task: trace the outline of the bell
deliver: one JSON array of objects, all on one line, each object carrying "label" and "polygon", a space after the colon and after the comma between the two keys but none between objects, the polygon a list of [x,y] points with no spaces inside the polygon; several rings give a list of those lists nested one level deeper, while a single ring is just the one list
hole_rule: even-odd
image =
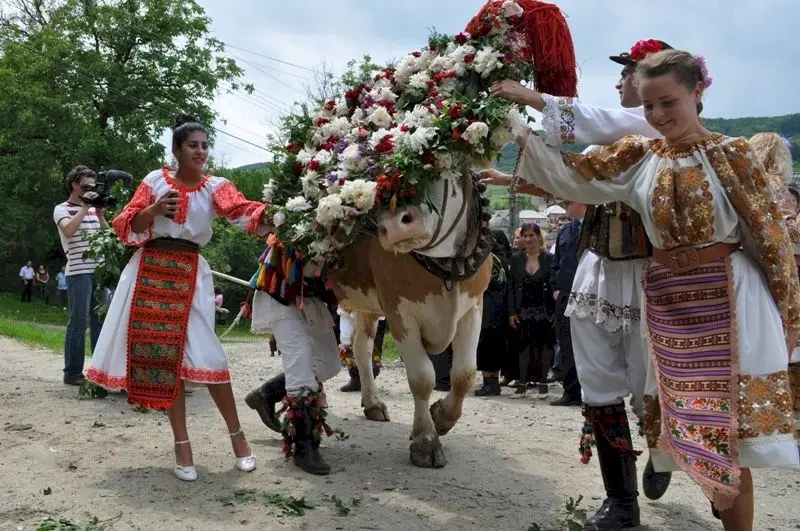
[{"label": "bell", "polygon": [[477,184],[477,188],[480,193],[484,193],[487,189],[487,185],[486,184],[482,182],[478,182]]},{"label": "bell", "polygon": [[489,198],[485,197],[483,198],[481,198],[480,202],[481,206],[485,208],[489,207],[491,202]]},{"label": "bell", "polygon": [[490,221],[491,217],[491,213],[487,212],[482,212],[481,216],[481,220],[485,222],[486,222]]}]

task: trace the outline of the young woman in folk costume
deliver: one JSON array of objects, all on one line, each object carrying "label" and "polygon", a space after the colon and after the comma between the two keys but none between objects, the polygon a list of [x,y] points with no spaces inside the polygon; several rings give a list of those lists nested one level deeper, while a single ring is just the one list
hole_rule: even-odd
[{"label": "young woman in folk costume", "polygon": [[147,175],[130,201],[112,224],[122,242],[138,249],[122,273],[93,356],[86,378],[110,390],[126,390],[130,403],[167,412],[175,439],[175,477],[190,482],[197,478],[187,430],[184,391],[185,382],[206,385],[226,423],[239,470],[252,471],[257,463],[240,425],[231,386],[226,355],[215,333],[214,287],[210,267],[199,252],[212,238],[211,224],[215,217],[223,217],[248,232],[267,233],[263,222],[266,204],[247,200],[230,181],[202,173],[209,153],[206,129],[195,119],[183,117],[173,131],[172,150],[179,164],[176,172],[164,167]]},{"label": "young woman in folk costume", "polygon": [[[517,178],[528,180],[528,190],[592,204],[623,200],[640,213],[655,251],[644,277],[649,346],[655,371],[646,401],[646,432],[656,470],[677,466],[697,482],[719,510],[726,530],[752,530],[754,514],[751,467],[799,467],[788,373],[789,352],[795,346],[800,318],[800,289],[787,229],[762,167],[747,141],[708,132],[698,118],[706,73],[703,62],[686,52],[670,50],[650,55],[637,64],[635,73],[648,122],[664,136],[664,141],[631,136],[591,154],[560,154],[534,134],[525,139]],[[486,181],[496,185],[510,180],[489,170]]]},{"label": "young woman in folk costume", "polygon": [[[786,223],[793,249],[795,263],[800,274],[800,223],[798,223],[798,212],[800,212],[800,190],[795,186],[789,184],[793,176],[793,163],[791,153],[786,141],[779,135],[774,133],[759,133],[750,138],[750,143],[764,167],[769,185],[772,189]],[[797,422],[797,440],[800,445],[800,347],[795,347],[791,355],[789,370],[789,374],[792,391],[793,405]]]},{"label": "young woman in folk costume", "polygon": [[[322,383],[337,375],[341,368],[333,318],[327,304],[335,304],[335,297],[320,278],[318,267],[305,263],[293,247],[280,242],[273,233],[268,239],[268,246],[259,259],[260,266],[255,278],[256,289],[253,300],[251,329],[256,332],[269,332],[275,338],[281,357],[283,372],[267,381],[247,395],[246,404],[257,412],[266,426],[284,436],[284,454],[303,470],[311,474],[326,475],[330,473],[330,467],[319,452],[322,434],[332,435],[332,432],[325,422],[327,403]],[[282,420],[278,418],[275,408],[278,403],[282,404]]]},{"label": "young woman in folk costume", "polygon": [[[339,317],[339,351],[342,364],[347,369],[351,380],[339,389],[343,392],[361,392],[361,383],[352,345],[356,322],[355,316],[340,307],[336,310]],[[375,379],[380,374],[383,343],[386,330],[385,318],[380,318],[372,348],[372,369]]]}]

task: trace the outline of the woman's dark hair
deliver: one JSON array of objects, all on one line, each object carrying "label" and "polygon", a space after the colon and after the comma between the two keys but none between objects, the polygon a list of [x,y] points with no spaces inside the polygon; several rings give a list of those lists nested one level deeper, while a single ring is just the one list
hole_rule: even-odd
[{"label": "woman's dark hair", "polygon": [[510,243],[505,233],[500,230],[492,230],[492,250],[491,252],[503,260],[506,261],[510,260],[512,252]]},{"label": "woman's dark hair", "polygon": [[84,177],[96,177],[96,173],[85,165],[80,165],[73,168],[67,175],[65,179],[66,188],[68,193],[72,193],[72,183],[77,182]]},{"label": "woman's dark hair", "polygon": [[[675,73],[678,83],[693,91],[698,83],[703,83],[704,79],[700,64],[693,55],[685,51],[670,49],[648,55],[636,64],[635,75],[638,79],[644,78],[649,79]],[[698,102],[697,107],[698,116],[704,108],[702,102]]]},{"label": "woman's dark hair", "polygon": [[214,290],[215,295],[218,295],[222,293],[222,291],[220,287],[215,285]]},{"label": "woman's dark hair", "polygon": [[531,231],[538,236],[540,247],[544,247],[544,240],[540,226],[534,223],[523,223],[520,228],[520,234]]},{"label": "woman's dark hair", "polygon": [[194,116],[186,114],[182,114],[178,116],[177,115],[173,129],[172,144],[173,148],[179,148],[187,139],[191,133],[198,132],[202,132],[207,134],[206,128],[200,123],[198,118]]}]

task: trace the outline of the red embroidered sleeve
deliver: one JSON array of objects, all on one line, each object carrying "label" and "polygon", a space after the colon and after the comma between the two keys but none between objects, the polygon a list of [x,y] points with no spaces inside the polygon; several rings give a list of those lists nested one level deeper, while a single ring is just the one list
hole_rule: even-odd
[{"label": "red embroidered sleeve", "polygon": [[248,232],[257,233],[265,228],[263,220],[267,204],[249,200],[229,181],[225,181],[213,190],[213,201],[215,210],[218,215]]},{"label": "red embroidered sleeve", "polygon": [[750,235],[755,248],[753,254],[761,267],[785,327],[800,327],[800,286],[788,230],[778,204],[770,188],[762,166],[746,139],[736,139],[720,148],[708,149],[707,154],[710,162],[725,188],[727,195]]},{"label": "red embroidered sleeve", "polygon": [[139,186],[131,199],[121,212],[112,222],[112,226],[120,239],[125,245],[132,246],[140,246],[147,242],[151,237],[151,231],[152,225],[147,227],[146,232],[138,233],[133,232],[131,225],[135,216],[140,212],[155,202],[155,198],[152,189],[144,180]]}]

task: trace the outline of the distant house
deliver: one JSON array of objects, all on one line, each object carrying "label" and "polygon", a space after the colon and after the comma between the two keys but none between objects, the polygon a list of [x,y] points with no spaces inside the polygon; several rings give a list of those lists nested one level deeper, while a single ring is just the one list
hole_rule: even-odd
[{"label": "distant house", "polygon": [[519,217],[520,223],[530,223],[538,225],[542,228],[546,229],[548,225],[548,215],[545,213],[532,210],[523,210],[519,212]]},{"label": "distant house", "polygon": [[546,216],[547,220],[551,226],[558,226],[559,220],[566,216],[566,212],[564,208],[558,205],[554,205],[546,208]]}]

